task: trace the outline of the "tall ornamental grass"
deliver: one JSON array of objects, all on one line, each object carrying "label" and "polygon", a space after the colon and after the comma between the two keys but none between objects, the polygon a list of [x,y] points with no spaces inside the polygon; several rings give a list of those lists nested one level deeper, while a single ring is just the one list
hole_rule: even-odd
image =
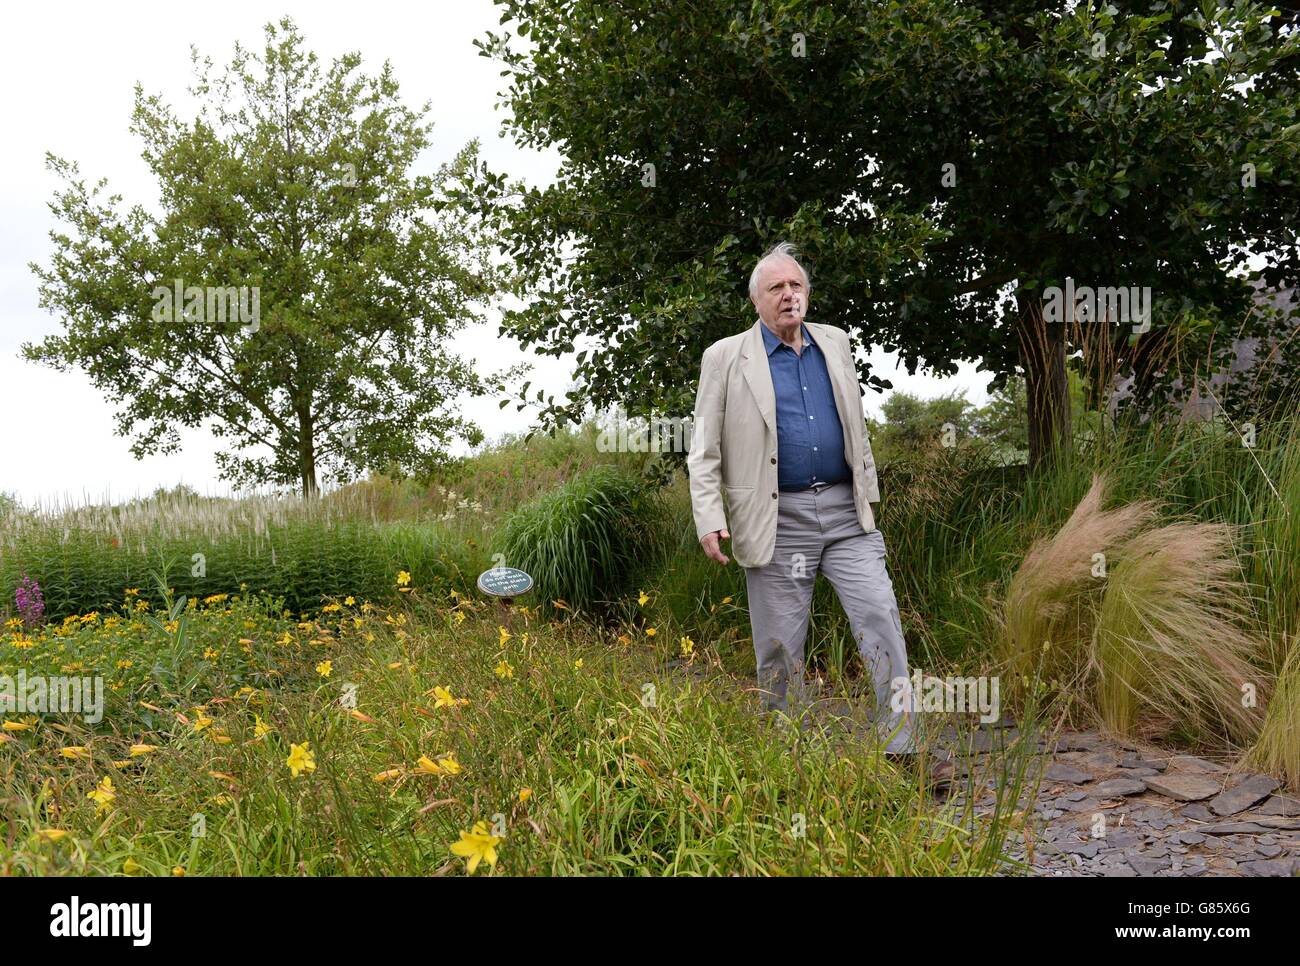
[{"label": "tall ornamental grass", "polygon": [[621,598],[630,596],[637,579],[660,559],[667,540],[667,511],[658,493],[648,487],[637,473],[601,465],[518,509],[505,523],[492,548],[501,555],[503,565],[525,570],[534,577],[536,599],[546,607],[557,599],[571,608],[612,614]]}]

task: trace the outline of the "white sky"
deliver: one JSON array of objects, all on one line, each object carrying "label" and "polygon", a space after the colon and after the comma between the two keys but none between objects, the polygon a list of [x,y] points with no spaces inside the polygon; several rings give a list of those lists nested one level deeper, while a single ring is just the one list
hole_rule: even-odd
[{"label": "white sky", "polygon": [[[185,432],[182,453],[136,461],[130,454],[128,439],[114,435],[113,407],[81,373],[61,373],[19,359],[19,345],[59,331],[58,321],[37,305],[37,282],[27,263],[48,264],[52,251],[47,232],[58,224],[46,208],[60,182],[43,166],[46,150],[78,164],[88,184],[106,176],[109,191],[123,194],[123,206],[156,203],[156,186],[128,129],[136,81],[188,118],[193,114],[185,88],[191,83],[190,44],[219,65],[238,41],[260,52],[265,22],[290,15],[324,66],[348,50],[362,53],[362,71],[373,75],[388,58],[409,107],[432,101],[433,147],[416,169],[429,172],[477,135],[489,167],[540,185],[550,181],[559,163],[559,154],[520,150],[502,131],[497,95],[507,80],[470,42],[499,27],[499,13],[489,0],[439,0],[423,4],[397,3],[283,2],[276,7],[237,0],[216,6],[153,2],[122,4],[50,2],[9,6],[0,52],[6,147],[0,154],[0,406],[4,425],[0,487],[26,503],[124,499],[183,482],[205,493],[229,492],[217,476],[213,455],[219,443],[206,430]],[[532,386],[561,397],[568,383],[571,362],[527,354],[492,323],[465,332],[455,348],[486,373],[527,358],[533,362]],[[928,397],[963,388],[971,402],[982,404],[989,375],[966,363],[951,380],[908,375],[893,355],[874,350],[873,371],[899,388]],[[488,439],[530,427],[534,411],[498,408],[499,399],[466,400],[460,411],[481,426]],[[867,414],[878,417],[882,395],[867,392]],[[808,318],[816,322],[816,300]]]}]

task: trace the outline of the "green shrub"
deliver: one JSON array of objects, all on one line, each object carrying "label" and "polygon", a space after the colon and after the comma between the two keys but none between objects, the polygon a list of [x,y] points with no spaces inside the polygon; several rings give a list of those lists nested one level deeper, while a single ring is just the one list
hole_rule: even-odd
[{"label": "green shrub", "polygon": [[636,474],[610,466],[597,467],[525,505],[508,519],[494,547],[504,556],[504,565],[523,569],[533,576],[538,601],[548,605],[557,598],[575,608],[610,613],[620,599],[634,592],[636,579],[659,559],[666,544],[666,511],[661,497]]}]

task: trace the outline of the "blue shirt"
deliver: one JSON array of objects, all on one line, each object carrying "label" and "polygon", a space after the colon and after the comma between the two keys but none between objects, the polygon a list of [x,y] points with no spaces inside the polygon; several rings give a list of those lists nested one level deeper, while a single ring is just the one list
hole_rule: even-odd
[{"label": "blue shirt", "polygon": [[842,428],[824,355],[813,340],[807,327],[801,323],[803,350],[798,354],[761,323],[775,395],[778,445],[778,489],[784,491],[802,490],[818,482],[836,483],[852,479],[852,471],[845,458]]}]

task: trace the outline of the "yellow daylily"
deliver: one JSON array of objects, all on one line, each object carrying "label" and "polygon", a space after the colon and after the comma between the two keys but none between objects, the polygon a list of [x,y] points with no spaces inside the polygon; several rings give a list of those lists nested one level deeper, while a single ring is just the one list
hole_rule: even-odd
[{"label": "yellow daylily", "polygon": [[285,761],[295,778],[304,771],[309,773],[315,770],[316,766],[313,753],[309,749],[309,740],[299,744],[291,744],[291,753]]},{"label": "yellow daylily", "polygon": [[318,674],[323,677],[328,678],[332,672],[332,661],[327,659],[320,662],[315,669]]},{"label": "yellow daylily", "polygon": [[497,861],[496,845],[501,841],[501,837],[490,835],[486,821],[477,821],[470,832],[461,831],[460,840],[450,846],[451,852],[467,859],[467,872],[472,875],[481,861],[486,861],[490,867],[494,868]]},{"label": "yellow daylily", "polygon": [[147,744],[132,744],[129,749],[129,753],[130,757],[138,757],[152,753],[158,750],[159,746]]},{"label": "yellow daylily", "polygon": [[502,679],[513,678],[513,666],[503,659],[499,663],[494,670],[497,676]]},{"label": "yellow daylily", "polygon": [[422,756],[416,763],[415,770],[426,774],[439,775],[454,775],[459,773],[464,769],[456,759],[454,752],[439,757],[437,760],[432,760],[426,756]]},{"label": "yellow daylily", "polygon": [[90,792],[87,797],[95,801],[97,814],[109,808],[116,796],[110,777],[105,776],[101,781],[96,789]]}]

